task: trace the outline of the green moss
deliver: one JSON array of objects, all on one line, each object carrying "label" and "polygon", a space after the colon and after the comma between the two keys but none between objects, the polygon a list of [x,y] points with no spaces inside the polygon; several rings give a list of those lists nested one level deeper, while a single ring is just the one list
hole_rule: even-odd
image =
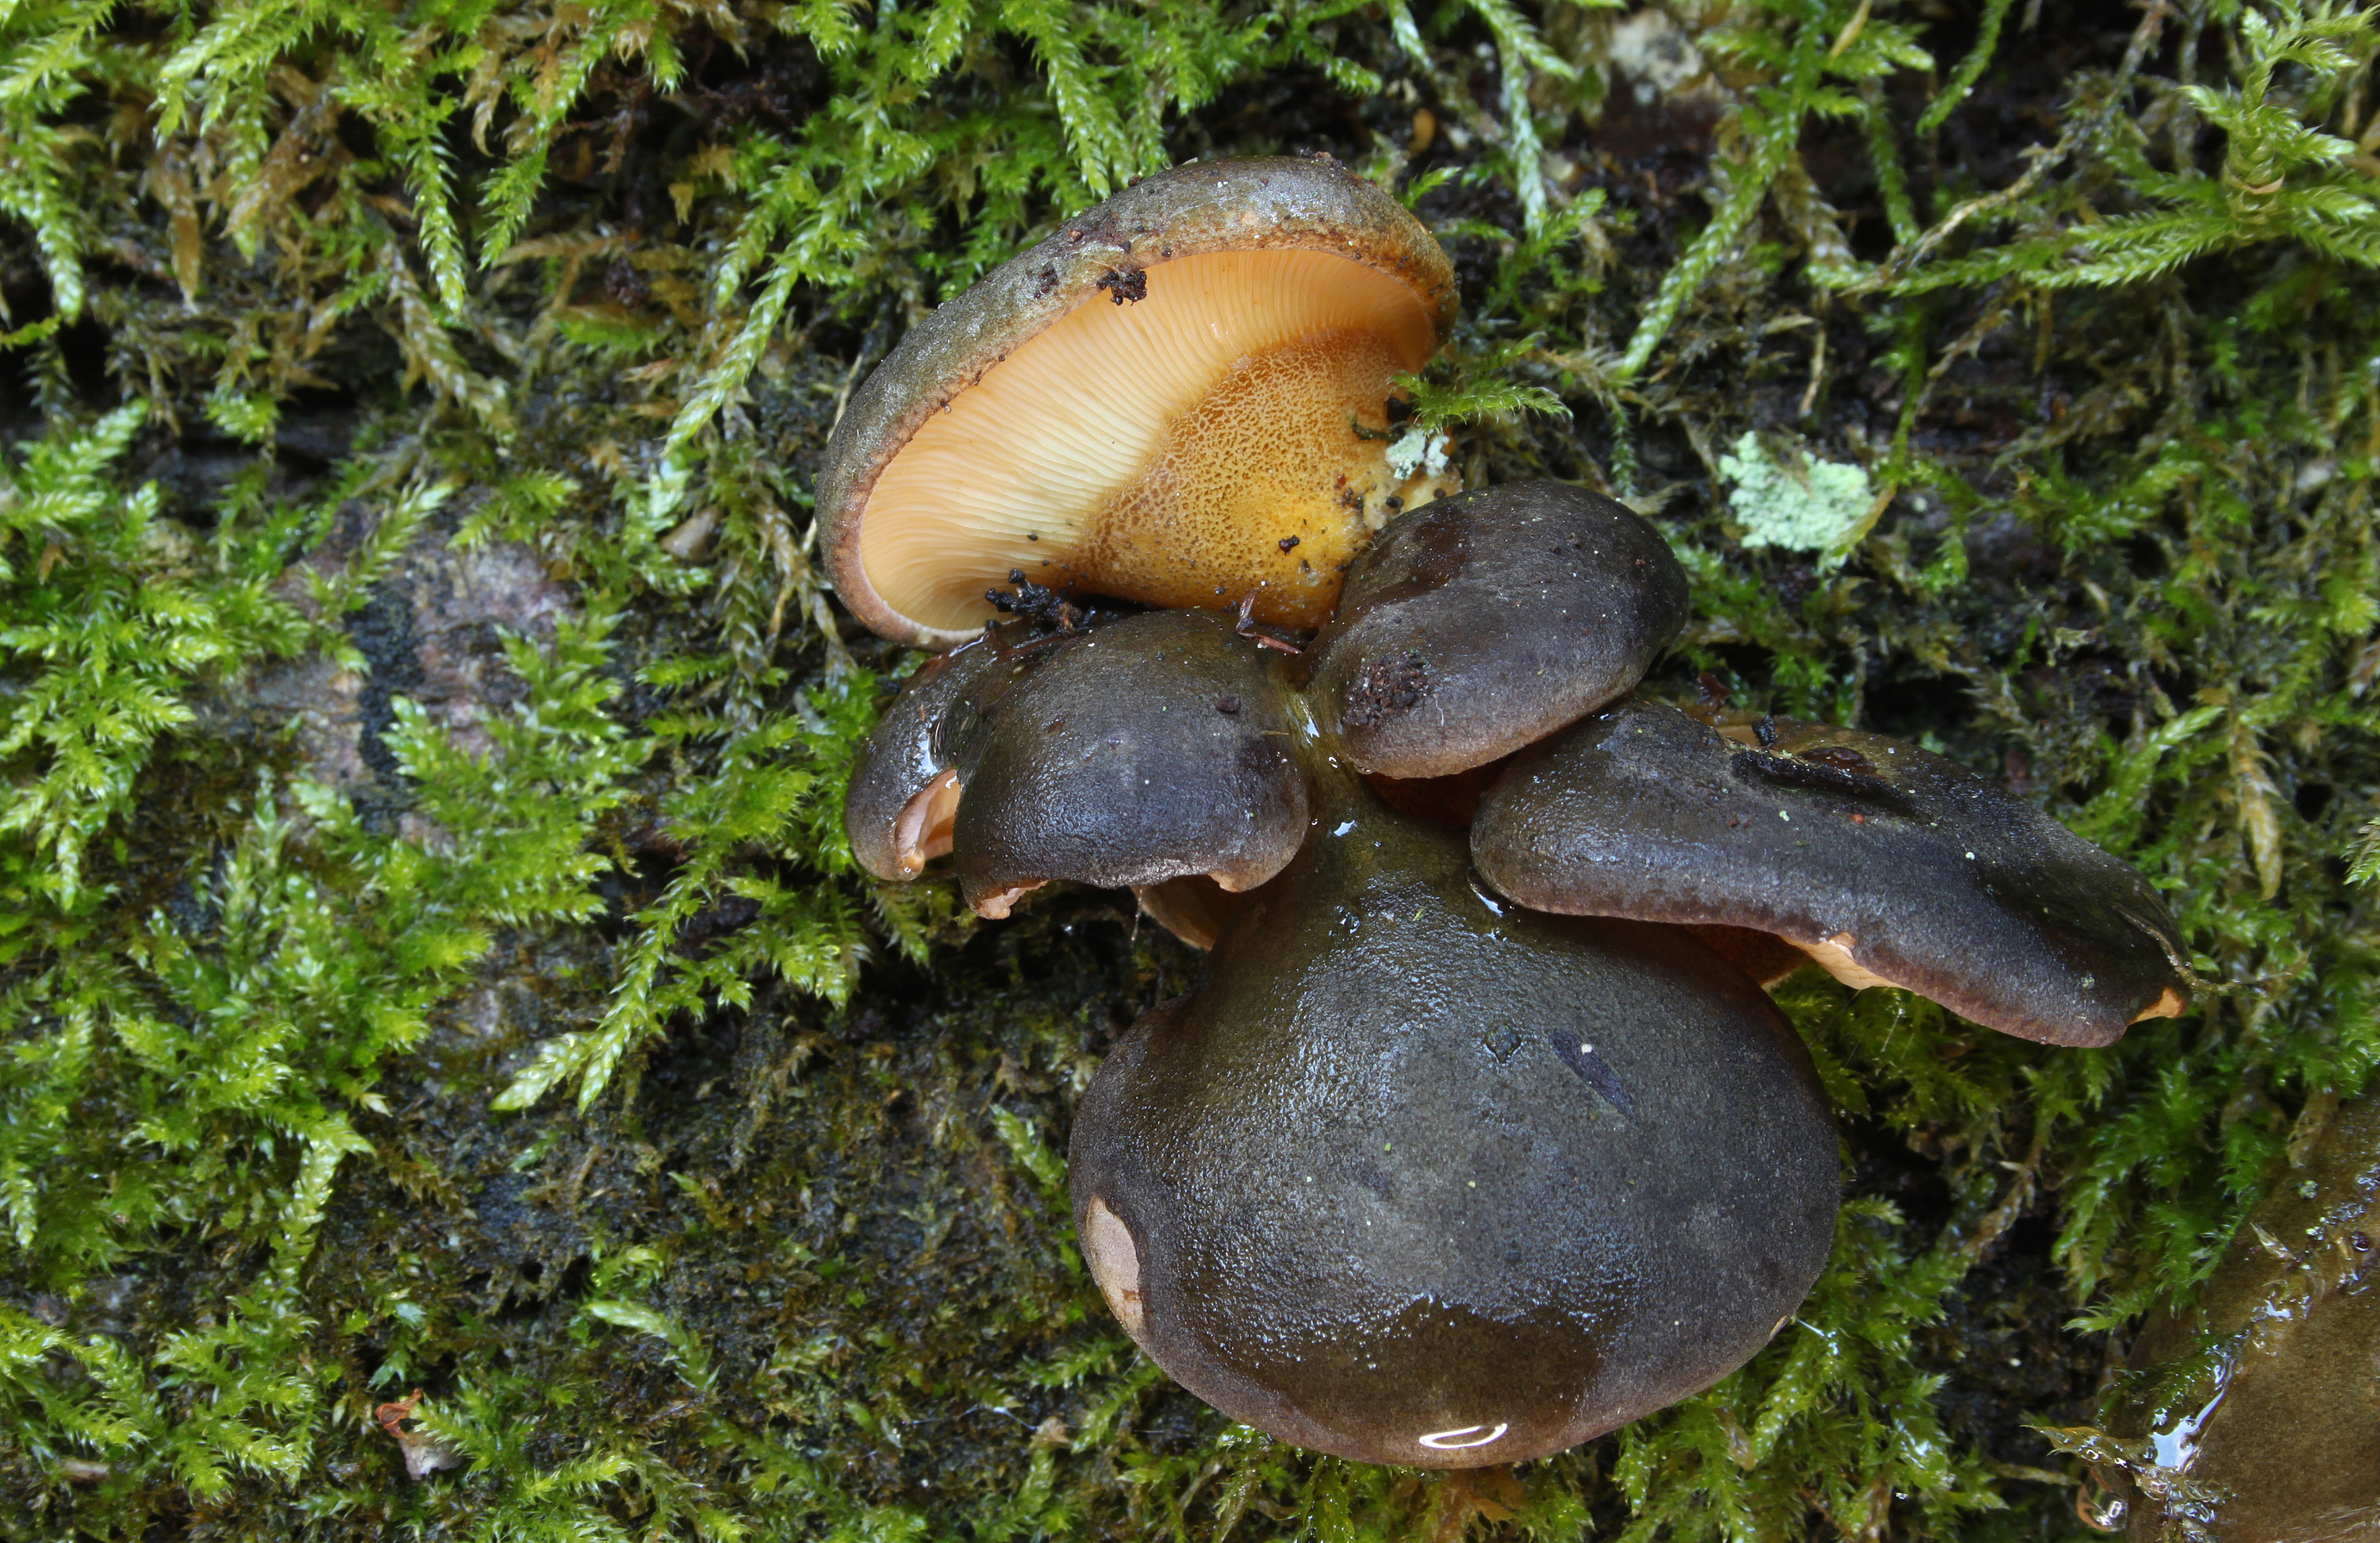
[{"label": "green moss", "polygon": [[[2137,1313],[2200,1280],[2301,1135],[2374,1066],[2375,707],[2380,335],[2369,18],[2216,0],[2127,15],[2130,38],[1990,0],[1972,18],[1849,0],[1680,8],[1712,78],[1644,94],[1612,62],[1620,12],[1575,5],[721,4],[51,4],[0,11],[0,1537],[2068,1537],[2098,1385]],[[854,872],[835,816],[849,752],[908,658],[848,628],[812,568],[809,472],[852,382],[929,306],[1123,179],[1193,153],[1318,149],[1394,185],[1447,241],[1465,286],[1462,333],[1413,391],[1472,481],[1550,474],[1628,492],[1655,513],[1694,576],[1694,622],[1654,684],[1921,737],[2025,793],[2153,875],[2179,911],[2208,995],[2109,1051],[2048,1051],[1980,1032],[1918,1001],[1803,976],[1782,993],[1841,1112],[1851,1203],[1821,1287],[1764,1353],[1706,1395],[1580,1451],[1512,1473],[1414,1475],[1314,1459],[1220,1421],[1117,1335],[1074,1253],[1061,1176],[1071,1106],[1113,1039],[1197,965],[1107,893],[1045,891],[1011,923],[975,926],[944,884],[885,890]],[[1751,434],[1860,474],[1873,492],[1840,566],[1742,541],[1725,464]],[[421,1388],[405,1436],[461,1462],[413,1479],[374,1410]]]}]

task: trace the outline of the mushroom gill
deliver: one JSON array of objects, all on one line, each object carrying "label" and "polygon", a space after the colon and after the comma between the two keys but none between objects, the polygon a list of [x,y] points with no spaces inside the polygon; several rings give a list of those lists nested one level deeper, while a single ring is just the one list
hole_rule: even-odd
[{"label": "mushroom gill", "polygon": [[1134,186],[1006,264],[913,331],[856,394],[826,452],[818,499],[829,563],[845,602],[880,632],[915,641],[953,642],[990,614],[983,593],[1014,569],[1040,583],[1163,606],[1228,608],[1253,592],[1257,616],[1277,626],[1317,626],[1330,614],[1346,564],[1387,518],[1451,485],[1426,462],[1390,456],[1393,379],[1431,357],[1453,321],[1451,271],[1436,242],[1390,195],[1332,162],[1277,159],[1185,165]]},{"label": "mushroom gill", "polygon": [[[1427,490],[1393,476],[1382,455],[1391,377],[1418,367],[1436,347],[1428,314],[1403,283],[1334,253],[1313,251],[1210,252],[1143,269],[1144,297],[1119,308],[1095,297],[1001,360],[927,422],[880,478],[861,512],[860,560],[885,602],[941,627],[959,627],[984,614],[983,589],[1014,568],[1039,581],[1166,606],[1209,605],[1261,588],[1258,614],[1273,623],[1314,626],[1328,614],[1342,567],[1390,511],[1389,500],[1418,501]],[[975,556],[969,566],[921,561],[957,548]]]}]

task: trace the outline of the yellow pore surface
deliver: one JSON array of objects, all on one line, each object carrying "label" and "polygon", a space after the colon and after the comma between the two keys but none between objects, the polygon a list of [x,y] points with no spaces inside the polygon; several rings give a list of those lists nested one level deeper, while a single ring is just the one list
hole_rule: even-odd
[{"label": "yellow pore surface", "polygon": [[983,594],[1020,568],[1038,583],[1169,606],[1232,607],[1254,590],[1257,616],[1280,626],[1318,626],[1335,604],[1344,564],[1395,508],[1427,495],[1395,480],[1384,463],[1387,397],[1393,374],[1419,368],[1435,346],[1430,319],[1419,298],[1398,279],[1327,251],[1245,251],[1187,257],[1146,269],[1147,298],[1117,305],[1101,293],[1017,348],[926,422],[880,475],[863,511],[859,553],[869,581],[894,610],[930,627],[967,630],[993,614]]}]

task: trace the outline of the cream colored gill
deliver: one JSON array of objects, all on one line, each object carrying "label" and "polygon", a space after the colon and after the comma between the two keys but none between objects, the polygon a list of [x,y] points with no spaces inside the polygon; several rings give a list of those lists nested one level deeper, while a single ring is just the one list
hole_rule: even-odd
[{"label": "cream colored gill", "polygon": [[[1146,298],[1117,305],[1101,292],[1015,349],[930,417],[880,476],[862,512],[859,555],[869,582],[895,612],[931,627],[963,631],[992,614],[982,594],[1020,568],[1038,581],[1179,604],[1176,595],[1132,593],[1082,571],[1088,543],[1114,549],[1115,512],[1145,524],[1151,498],[1142,480],[1162,463],[1160,504],[1196,510],[1277,484],[1284,470],[1256,462],[1289,451],[1307,482],[1301,507],[1245,534],[1244,559],[1197,577],[1204,589],[1277,582],[1323,570],[1347,545],[1318,528],[1334,506],[1360,525],[1364,511],[1311,444],[1319,430],[1287,437],[1247,414],[1197,409],[1247,396],[1253,382],[1282,373],[1326,375],[1332,400],[1308,410],[1356,453],[1378,459],[1379,446],[1344,428],[1351,403],[1366,424],[1382,426],[1390,375],[1419,367],[1434,349],[1433,323],[1419,296],[1400,280],[1330,251],[1210,252],[1148,267]],[[1289,534],[1317,543],[1307,553],[1278,547]],[[1153,565],[1148,554],[1122,567]]]}]

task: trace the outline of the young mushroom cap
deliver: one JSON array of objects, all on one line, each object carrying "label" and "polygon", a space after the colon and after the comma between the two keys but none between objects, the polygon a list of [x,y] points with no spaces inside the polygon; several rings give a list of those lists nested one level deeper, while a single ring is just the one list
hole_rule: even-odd
[{"label": "young mushroom cap", "polygon": [[1509,754],[1631,690],[1687,619],[1687,578],[1661,537],[1641,516],[1609,498],[1562,484],[1540,481],[1457,494],[1395,518],[1353,565],[1334,621],[1313,649],[1312,677],[1317,716],[1358,769],[1398,778],[1442,777]]},{"label": "young mushroom cap", "polygon": [[824,455],[816,497],[828,563],[843,601],[880,635],[922,644],[955,642],[990,614],[983,592],[1018,568],[1038,582],[1162,605],[1223,607],[1257,590],[1257,614],[1277,625],[1318,626],[1335,602],[1342,567],[1392,506],[1427,499],[1441,483],[1389,465],[1390,378],[1421,366],[1450,332],[1456,306],[1451,267],[1433,238],[1390,194],[1330,161],[1282,158],[1193,164],[1148,178],[1073,220],[919,323],[855,392]]},{"label": "young mushroom cap", "polygon": [[1087,633],[1041,644],[1006,689],[972,714],[954,748],[965,795],[956,810],[953,846],[956,872],[967,903],[984,916],[1003,917],[1016,895],[1051,879],[1107,886],[1150,886],[1179,876],[1205,874],[1232,892],[1259,885],[1286,865],[1306,834],[1305,782],[1290,756],[1290,722],[1262,649],[1234,633],[1232,621],[1209,611],[1141,613]]},{"label": "young mushroom cap", "polygon": [[1361,1461],[1450,1467],[1524,1461],[1571,1446],[1707,1386],[1764,1345],[1804,1295],[1828,1252],[1837,1201],[1837,1138],[1805,1053],[1763,992],[1683,929],[1540,915],[1497,904],[1473,884],[1461,832],[1397,815],[1343,773],[1322,780],[1318,833],[1275,882],[1238,900],[1196,993],[1148,1013],[1099,1070],[1077,1114],[1070,1155],[1077,1225],[1091,1271],[1128,1332],[1170,1374],[1224,1412],[1298,1444]]},{"label": "young mushroom cap", "polygon": [[1985,1027],[2042,1042],[2095,1048],[2115,1042],[2133,1021],[2180,1013],[2192,984],[2168,910],[2139,872],[1949,759],[1876,734],[1769,718],[1725,733],[1673,709],[1634,699],[1517,756],[1482,803],[1471,839],[1482,877],[1520,905],[1548,911],[1755,929],[1791,941],[1851,984],[1905,986]]}]

